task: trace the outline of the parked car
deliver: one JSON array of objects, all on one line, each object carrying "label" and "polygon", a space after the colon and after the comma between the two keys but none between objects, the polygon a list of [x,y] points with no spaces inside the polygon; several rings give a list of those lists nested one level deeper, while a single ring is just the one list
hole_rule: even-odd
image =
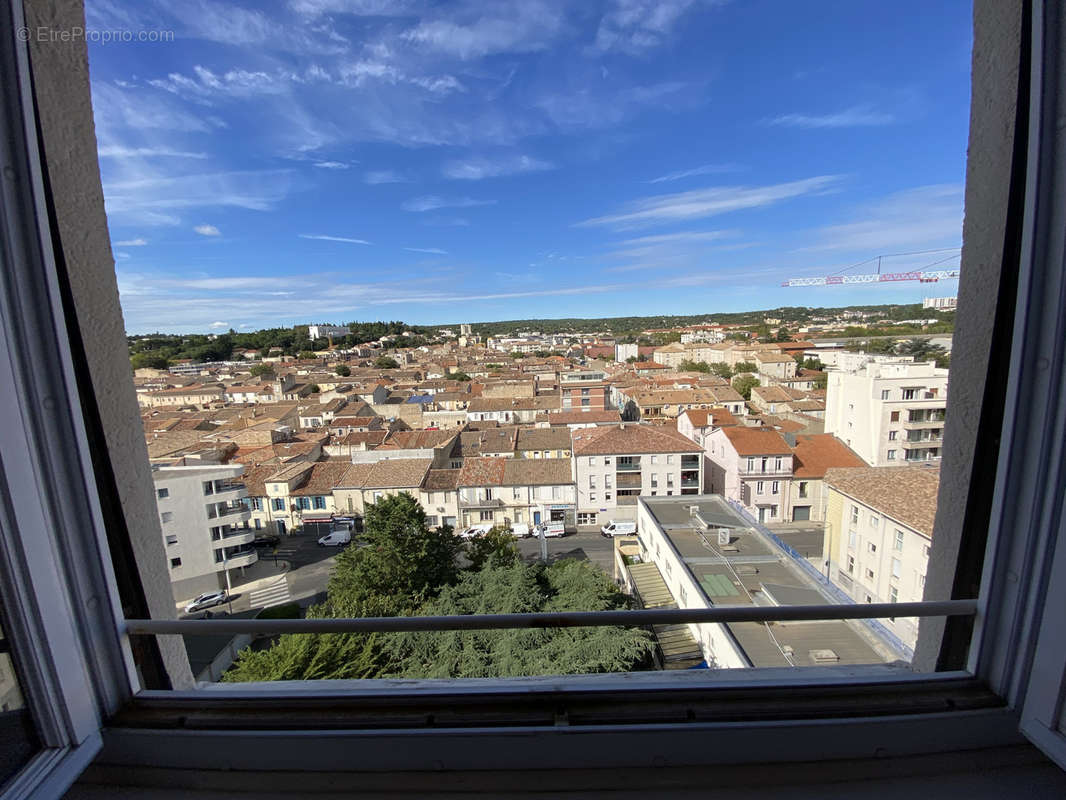
[{"label": "parked car", "polygon": [[484,535],[494,526],[488,525],[474,525],[465,529],[459,533],[460,538],[469,539]]},{"label": "parked car", "polygon": [[636,523],[631,521],[612,521],[601,528],[601,534],[606,537],[620,536],[625,535],[632,535],[636,534]]},{"label": "parked car", "polygon": [[255,548],[267,548],[271,549],[278,546],[281,542],[281,538],[275,535],[271,535],[254,539],[253,544]]},{"label": "parked car", "polygon": [[185,612],[190,614],[225,603],[229,599],[226,590],[219,590],[217,591],[204,593],[195,598],[185,606]]},{"label": "parked car", "polygon": [[511,529],[512,535],[518,538],[526,538],[533,535],[530,525],[526,523],[514,523]]},{"label": "parked car", "polygon": [[316,540],[319,546],[342,546],[351,543],[351,532],[347,530],[336,530]]}]

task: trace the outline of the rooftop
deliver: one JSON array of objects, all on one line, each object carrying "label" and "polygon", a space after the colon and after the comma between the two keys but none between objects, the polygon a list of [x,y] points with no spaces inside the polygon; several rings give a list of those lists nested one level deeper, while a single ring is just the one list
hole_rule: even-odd
[{"label": "rooftop", "polygon": [[576,429],[572,434],[574,455],[598,455],[660,453],[689,453],[701,451],[701,447],[691,440],[675,431],[662,427],[636,423],[630,424],[621,423],[617,426],[610,426]]},{"label": "rooftop", "polygon": [[869,467],[828,469],[825,475],[827,485],[931,538],[936,514],[939,483],[939,466],[901,466],[897,467]]},{"label": "rooftop", "polygon": [[755,455],[790,455],[792,451],[788,444],[778,431],[761,427],[737,426],[729,426],[721,429],[722,434],[726,436],[737,453],[742,456]]}]

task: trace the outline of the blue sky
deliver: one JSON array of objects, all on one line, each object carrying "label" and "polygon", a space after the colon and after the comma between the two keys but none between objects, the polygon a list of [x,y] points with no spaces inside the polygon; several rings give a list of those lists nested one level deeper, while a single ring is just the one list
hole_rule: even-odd
[{"label": "blue sky", "polygon": [[[433,3],[416,0],[294,0],[260,3],[87,0],[87,27],[101,30],[174,31],[173,42],[90,44],[90,62],[100,161],[124,313],[129,332],[237,330],[320,321],[391,319],[431,323],[538,317],[697,314],[797,305],[909,302],[956,293],[957,282],[816,288],[781,288],[785,278],[828,274],[877,255],[952,248],[960,245],[969,96],[970,4],[675,0],[530,0]],[[958,265],[949,251],[884,259],[884,270],[914,269],[948,257],[939,269]]]}]

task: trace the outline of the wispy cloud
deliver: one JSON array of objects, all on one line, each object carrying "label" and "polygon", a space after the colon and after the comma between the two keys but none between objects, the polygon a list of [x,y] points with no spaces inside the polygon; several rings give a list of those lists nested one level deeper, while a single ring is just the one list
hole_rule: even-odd
[{"label": "wispy cloud", "polygon": [[941,184],[914,188],[891,194],[867,207],[860,218],[846,223],[824,226],[815,231],[817,242],[803,250],[838,250],[875,255],[897,250],[941,246],[953,246],[961,242],[963,211],[963,190],[960,184]]},{"label": "wispy cloud", "polygon": [[322,169],[337,170],[348,170],[352,165],[348,163],[336,161],[320,161],[313,164],[314,167]]},{"label": "wispy cloud", "polygon": [[325,235],[298,234],[299,238],[314,240],[337,242],[366,245],[370,245],[371,242],[363,239]]},{"label": "wispy cloud", "polygon": [[702,242],[718,240],[724,237],[736,235],[738,232],[734,230],[717,230],[715,231],[692,231],[643,236],[622,240],[621,244],[630,245],[645,245]]},{"label": "wispy cloud", "polygon": [[100,158],[179,158],[206,159],[208,154],[201,152],[180,151],[162,147],[126,147],[114,145],[102,146],[97,150]]},{"label": "wispy cloud", "polygon": [[497,200],[482,200],[465,197],[455,197],[451,198],[429,195],[411,199],[401,205],[404,210],[414,212],[423,212],[443,208],[461,208],[495,204]]},{"label": "wispy cloud", "polygon": [[208,224],[201,224],[194,227],[193,229],[198,235],[209,237],[216,237],[221,236],[221,232],[216,226]]},{"label": "wispy cloud", "polygon": [[779,116],[769,120],[768,124],[775,126],[782,126],[812,129],[837,128],[887,125],[896,121],[893,115],[875,110],[871,105],[859,105],[837,112],[824,114],[794,113]]},{"label": "wispy cloud", "polygon": [[216,321],[211,323],[208,327],[214,329],[219,329],[230,328],[229,323],[222,321]]},{"label": "wispy cloud", "polygon": [[698,4],[698,0],[614,0],[602,18],[596,35],[595,48],[602,52],[616,50],[632,54],[638,54],[663,43],[680,17],[691,7]]},{"label": "wispy cloud", "polygon": [[649,183],[657,183],[673,181],[696,176],[711,174],[717,174],[731,172],[737,169],[736,165],[724,164],[708,164],[688,169],[674,171],[647,181]]},{"label": "wispy cloud", "polygon": [[427,248],[405,247],[403,249],[408,251],[428,254],[443,255],[447,255],[447,251],[437,248]]},{"label": "wispy cloud", "polygon": [[364,183],[373,185],[410,182],[408,178],[392,170],[379,170],[375,171],[369,171],[364,174]]},{"label": "wispy cloud", "polygon": [[134,239],[117,241],[112,244],[117,247],[136,247],[148,245],[148,240],[143,238],[136,238]]},{"label": "wispy cloud", "polygon": [[443,175],[448,178],[467,180],[479,180],[487,178],[555,169],[555,165],[549,162],[524,155],[493,158],[480,157],[447,162],[442,169]]},{"label": "wispy cloud", "polygon": [[555,4],[541,0],[524,0],[513,3],[499,3],[494,6],[478,4],[446,7],[451,13],[448,19],[441,18],[424,20],[403,34],[402,38],[408,42],[466,60],[504,52],[518,53],[544,50],[564,29],[563,9]]},{"label": "wispy cloud", "polygon": [[798,181],[758,187],[718,187],[650,197],[630,204],[627,209],[619,213],[590,219],[577,223],[581,227],[606,225],[621,229],[702,218],[739,210],[761,207],[803,195],[823,193],[835,187],[840,176],[819,176]]}]

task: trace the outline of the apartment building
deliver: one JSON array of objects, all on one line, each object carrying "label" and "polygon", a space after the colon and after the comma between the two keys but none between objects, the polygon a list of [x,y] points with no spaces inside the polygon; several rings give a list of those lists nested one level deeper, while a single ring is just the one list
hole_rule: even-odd
[{"label": "apartment building", "polygon": [[418,492],[418,499],[427,515],[427,523],[431,526],[446,525],[456,529],[459,520],[458,482],[460,469],[431,469],[427,473],[423,483]]},{"label": "apartment building", "polygon": [[610,397],[610,388],[606,381],[605,373],[593,370],[584,370],[564,373],[559,376],[559,406],[562,410],[601,411],[611,408]]},{"label": "apartment building", "polygon": [[463,527],[480,524],[509,526],[514,524],[563,523],[565,530],[574,530],[576,523],[574,482],[569,458],[533,459],[466,458],[457,481],[461,522]]},{"label": "apartment building", "polygon": [[793,470],[793,452],[785,438],[777,430],[742,426],[730,426],[712,430],[706,441],[706,450],[710,468],[708,487],[710,493],[719,494],[743,504],[747,510],[761,522],[778,522],[787,520]]},{"label": "apartment building", "polygon": [[167,466],[154,468],[152,473],[174,600],[181,602],[205,592],[231,587],[235,569],[239,573],[258,560],[252,543],[256,532],[247,525],[251,514],[243,501],[249,492],[241,478],[244,468],[239,465],[213,465],[209,466]]},{"label": "apartment building", "polygon": [[570,458],[572,444],[569,430],[563,427],[547,428],[522,428],[518,430],[514,452],[516,458]]},{"label": "apartment building", "polygon": [[343,462],[311,462],[301,461],[280,466],[261,466],[250,469],[246,477],[248,488],[247,505],[250,511],[250,522],[253,528],[277,535],[285,535],[298,528],[327,521],[337,510],[332,492],[350,465]]},{"label": "apartment building", "polygon": [[609,519],[635,519],[637,498],[641,496],[668,496],[700,493],[703,482],[703,457],[701,448],[695,442],[668,428],[643,424],[622,423],[616,426],[572,430],[574,479],[577,487],[577,525],[582,526],[602,525]]},{"label": "apartment building", "polygon": [[[931,464],[917,466],[838,469],[829,469],[825,476],[827,495],[826,532],[823,557],[829,564],[829,579],[857,602],[910,602],[922,600],[939,488],[939,469]],[[913,618],[895,618],[883,622],[908,648],[915,648],[919,621]]]},{"label": "apartment building", "polygon": [[871,466],[889,466],[939,460],[942,446],[949,370],[936,367],[933,362],[913,363],[867,363],[853,372],[833,371],[828,374],[825,419],[825,432],[835,434]]},{"label": "apartment building", "polygon": [[[386,460],[370,463],[345,465],[345,470],[335,483],[332,492],[334,505],[338,513],[362,517],[367,505],[376,502],[383,497],[406,492],[420,499],[420,491],[425,484],[433,463],[431,458],[403,458]],[[446,499],[444,503],[436,503],[446,507],[444,512],[434,512],[443,516],[449,516]]]}]

